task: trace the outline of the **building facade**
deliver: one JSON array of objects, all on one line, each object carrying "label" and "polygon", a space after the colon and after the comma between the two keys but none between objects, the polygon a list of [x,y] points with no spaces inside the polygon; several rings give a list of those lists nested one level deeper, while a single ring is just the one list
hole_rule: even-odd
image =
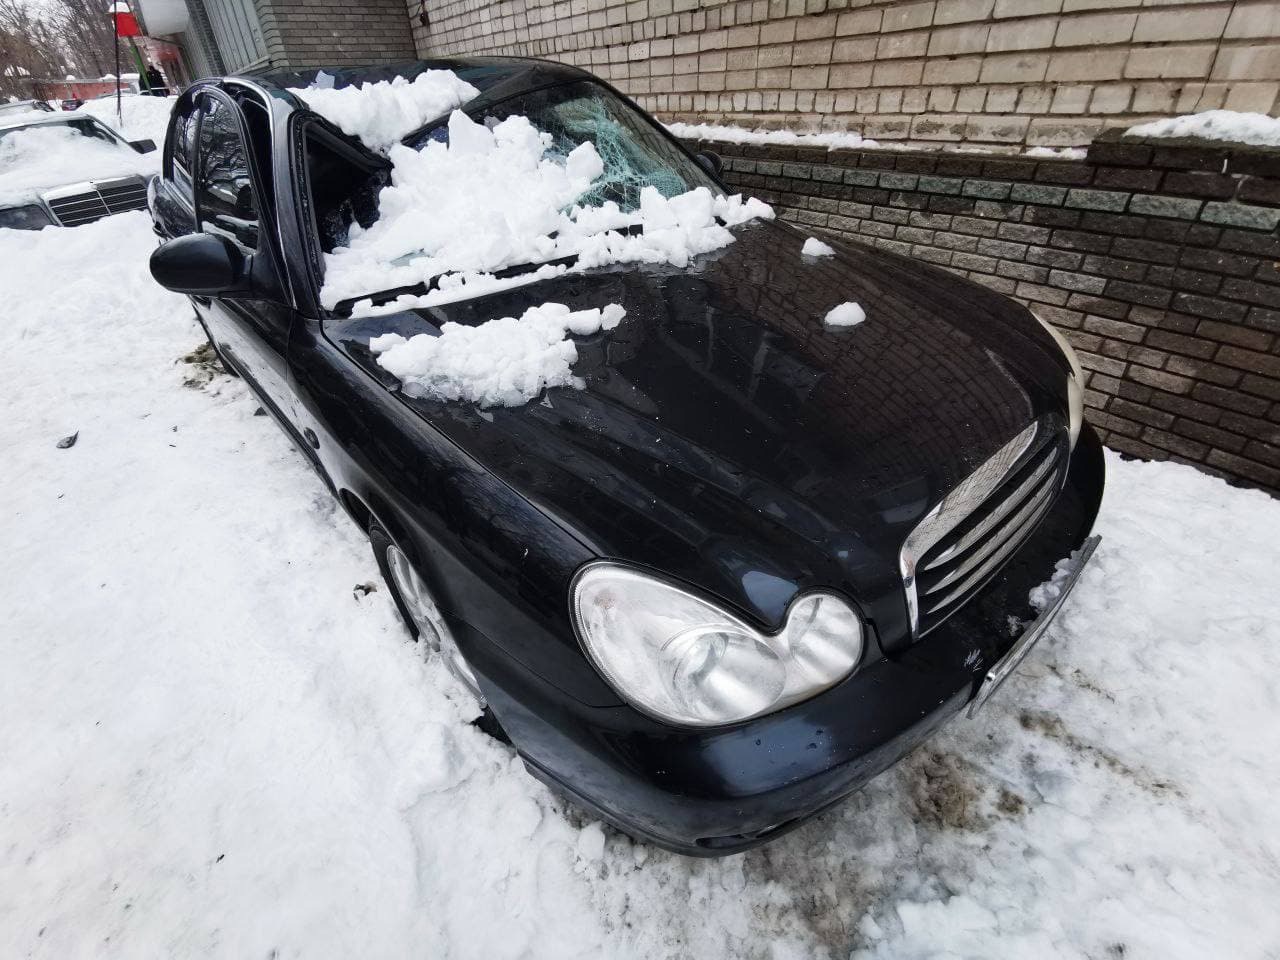
[{"label": "building facade", "polygon": [[540,56],[577,64],[607,79],[665,120],[705,121],[798,130],[849,130],[874,139],[939,147],[961,144],[1002,148],[1084,146],[1105,128],[1155,117],[1220,108],[1273,113],[1280,93],[1280,2],[1273,0],[926,0],[914,2],[839,0],[425,0],[426,24],[413,19],[414,40],[422,56],[467,52]]}]

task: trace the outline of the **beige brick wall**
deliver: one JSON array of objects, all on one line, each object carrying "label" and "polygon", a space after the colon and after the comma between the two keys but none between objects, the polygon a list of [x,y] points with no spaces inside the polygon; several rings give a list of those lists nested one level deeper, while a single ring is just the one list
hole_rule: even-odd
[{"label": "beige brick wall", "polygon": [[421,0],[409,0],[414,36],[420,55],[484,53],[546,57],[581,66],[615,84],[661,118],[807,130],[851,130],[872,138],[937,146],[988,145],[1001,148],[1086,145],[1103,129],[1161,116],[1220,108],[1276,114],[1280,82],[1280,0],[919,0],[891,3],[854,0],[424,0],[429,26],[420,25]]}]

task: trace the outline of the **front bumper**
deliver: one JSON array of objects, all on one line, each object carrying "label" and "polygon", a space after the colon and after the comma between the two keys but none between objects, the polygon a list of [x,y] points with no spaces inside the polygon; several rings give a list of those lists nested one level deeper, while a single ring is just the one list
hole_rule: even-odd
[{"label": "front bumper", "polygon": [[486,655],[487,643],[466,643],[464,649],[480,676],[490,704],[532,774],[628,834],[686,855],[713,856],[742,851],[781,835],[835,803],[907,754],[975,696],[986,675],[1015,645],[1008,618],[1032,619],[1027,594],[1052,575],[1056,562],[1078,550],[1089,535],[1101,498],[1104,470],[1101,446],[1095,433],[1086,426],[1073,455],[1066,484],[1049,516],[988,586],[947,621],[905,651],[864,666],[853,678],[803,703],[734,727],[705,730],[676,729],[642,716],[629,707],[589,707],[571,699],[500,655]]}]

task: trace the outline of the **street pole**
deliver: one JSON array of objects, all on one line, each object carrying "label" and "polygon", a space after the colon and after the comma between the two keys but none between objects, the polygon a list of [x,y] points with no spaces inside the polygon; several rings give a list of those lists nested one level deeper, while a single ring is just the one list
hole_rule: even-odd
[{"label": "street pole", "polygon": [[117,115],[118,123],[123,127],[120,65],[119,30],[117,17],[113,6],[112,24],[113,28],[113,39],[115,63],[115,77],[116,87]]}]

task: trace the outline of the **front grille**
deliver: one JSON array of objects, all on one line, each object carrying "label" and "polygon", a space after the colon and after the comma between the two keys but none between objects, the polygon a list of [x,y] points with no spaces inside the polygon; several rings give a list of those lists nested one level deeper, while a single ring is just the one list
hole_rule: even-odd
[{"label": "front grille", "polygon": [[987,582],[1030,535],[1048,511],[1063,483],[1067,458],[1066,432],[1047,421],[1030,425],[953,490],[915,528],[904,543],[900,559],[914,636],[921,636],[941,623]]},{"label": "front grille", "polygon": [[65,226],[74,226],[88,223],[109,215],[146,207],[146,184],[139,178],[124,179],[85,185],[91,189],[59,195],[46,195],[46,201],[60,223]]}]

